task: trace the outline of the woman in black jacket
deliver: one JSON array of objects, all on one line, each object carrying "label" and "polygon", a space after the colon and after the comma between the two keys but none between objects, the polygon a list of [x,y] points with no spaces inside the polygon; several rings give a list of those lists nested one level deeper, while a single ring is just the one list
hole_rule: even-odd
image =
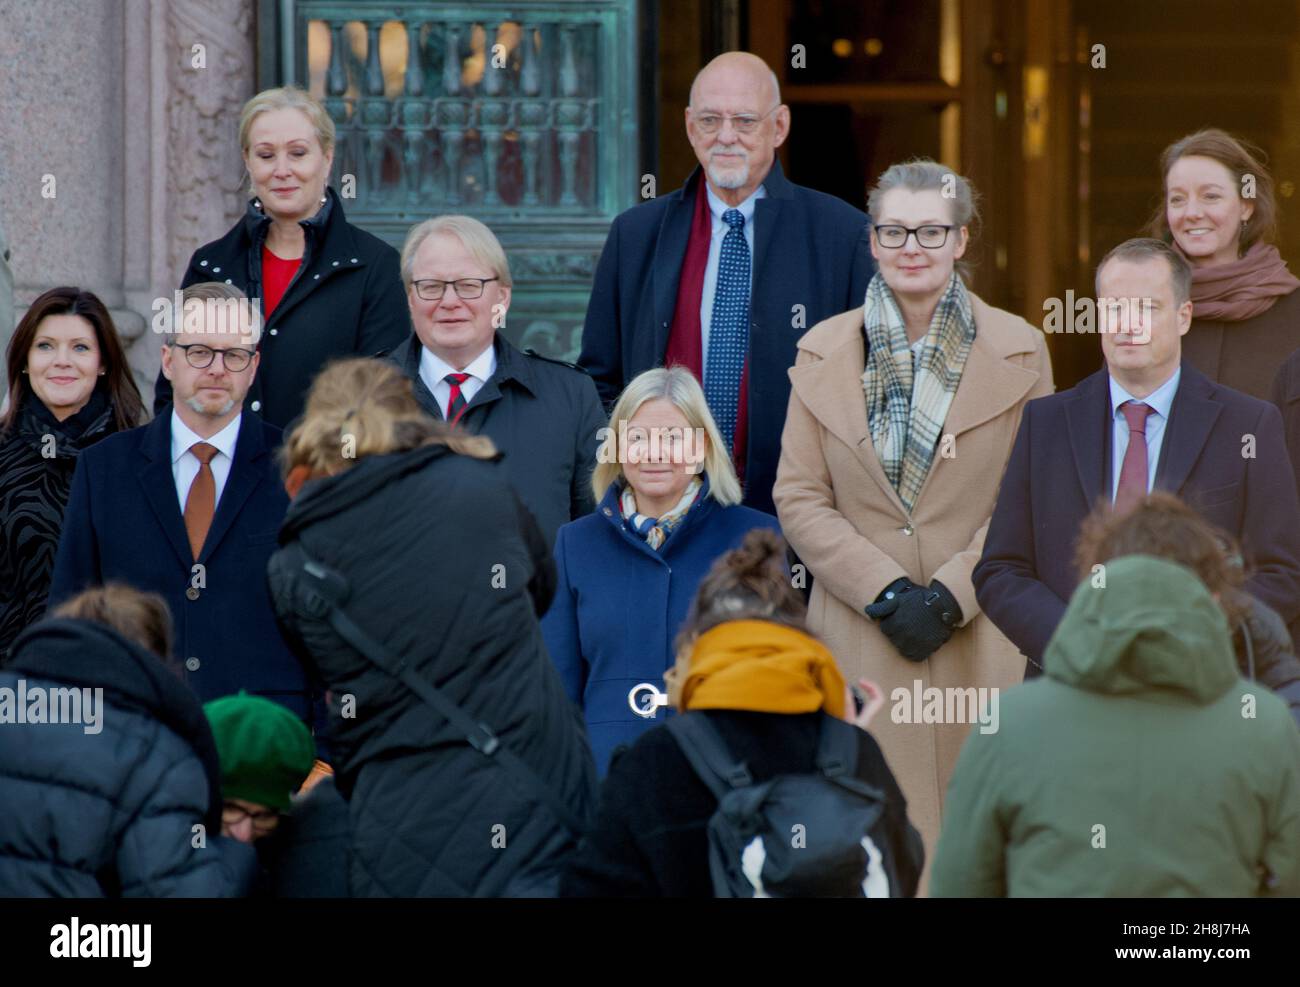
[{"label": "woman in black jacket", "polygon": [[[411,328],[397,249],[346,221],[339,196],[328,184],[335,143],[335,124],[319,101],[301,89],[291,86],[263,91],[244,104],[238,136],[253,195],[244,217],[223,237],[194,251],[181,287],[211,280],[235,285],[262,304],[261,364],[244,406],[282,429],[300,414],[311,380],[328,360],[354,355],[371,356],[386,353],[406,339]],[[170,384],[160,372],[155,385],[154,414],[172,401]]]},{"label": "woman in black jacket", "polygon": [[[288,640],[328,686],[337,789],[349,802],[351,822],[350,889],[353,896],[490,896],[550,893],[594,801],[594,767],[577,709],[569,703],[544,647],[537,620],[554,595],[555,570],[540,531],[508,482],[489,439],[451,431],[419,409],[408,381],[393,365],[349,359],[325,369],[313,386],[304,417],[287,439],[283,456],[291,504],[268,568],[273,602]],[[468,731],[455,711],[448,717],[441,700],[449,700],[468,717]]]},{"label": "woman in black jacket", "polygon": [[[0,725],[0,897],[208,897],[241,895],[250,888],[257,861],[252,849],[221,836],[221,776],[215,744],[199,701],[162,658],[171,648],[171,617],[163,599],[111,583],[79,594],[17,638],[9,664],[0,673],[0,692],[24,707],[26,720]],[[39,722],[32,711],[44,708]]]},{"label": "woman in black jacket", "polygon": [[20,632],[43,615],[75,463],[81,450],[116,431],[137,426],[144,418],[144,408],[108,310],[95,295],[75,287],[56,287],[38,297],[20,321],[7,349],[8,410],[0,420],[0,664]]},{"label": "woman in black jacket", "polygon": [[[670,702],[687,717],[703,716],[725,743],[730,757],[745,764],[755,786],[781,775],[813,773],[824,712],[842,718],[849,702],[833,655],[804,629],[805,604],[785,571],[785,542],[766,528],[749,531],[741,547],[719,558],[702,584],[678,639],[678,664],[668,677]],[[616,754],[604,782],[596,821],[562,879],[561,894],[567,897],[712,897],[709,824],[720,803],[694,769],[666,724],[647,731],[623,754]],[[856,717],[858,746],[855,777],[883,794],[885,809],[877,830],[884,833],[880,850],[894,879],[886,882],[889,896],[914,896],[925,856],[919,833],[908,821],[905,799],[878,745],[864,727],[882,698],[877,694],[874,704]],[[872,683],[859,682],[870,693]]]}]

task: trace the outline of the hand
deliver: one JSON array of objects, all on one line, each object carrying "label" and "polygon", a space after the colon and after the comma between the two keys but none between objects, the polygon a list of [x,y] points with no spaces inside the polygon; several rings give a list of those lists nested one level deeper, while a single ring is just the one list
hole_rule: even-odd
[{"label": "hand", "polygon": [[941,582],[935,580],[928,589],[909,584],[902,592],[894,591],[892,597],[879,600],[866,608],[866,615],[879,621],[881,630],[904,658],[918,662],[926,660],[945,643],[961,620],[961,610],[954,597]]},{"label": "hand", "polygon": [[859,690],[865,695],[866,700],[861,711],[856,711],[852,689],[846,686],[846,706],[845,719],[862,729],[866,730],[872,718],[883,706],[885,701],[883,690],[874,682],[865,678],[860,678],[857,683]]}]

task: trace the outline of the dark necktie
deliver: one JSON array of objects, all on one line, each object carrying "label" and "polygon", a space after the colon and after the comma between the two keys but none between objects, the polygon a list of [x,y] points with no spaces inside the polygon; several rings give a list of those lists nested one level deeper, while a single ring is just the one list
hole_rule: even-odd
[{"label": "dark necktie", "polygon": [[467,373],[450,373],[443,379],[450,384],[450,394],[445,417],[449,425],[455,425],[465,410],[467,403],[461,390],[461,386],[471,375]]},{"label": "dark necktie", "polygon": [[707,363],[703,388],[706,401],[729,451],[733,448],[737,419],[740,385],[747,351],[751,284],[751,258],[744,232],[745,218],[738,209],[727,209],[722,218],[729,228],[722,241],[709,334]]},{"label": "dark necktie", "polygon": [[1145,428],[1146,419],[1152,409],[1143,403],[1127,400],[1120,407],[1129,427],[1129,440],[1122,464],[1114,505],[1116,511],[1127,512],[1148,493],[1148,455]]},{"label": "dark necktie", "polygon": [[189,450],[200,463],[200,468],[188,491],[183,516],[193,558],[198,559],[214,515],[215,505],[215,479],[209,463],[220,450],[205,442],[199,442],[192,445]]}]

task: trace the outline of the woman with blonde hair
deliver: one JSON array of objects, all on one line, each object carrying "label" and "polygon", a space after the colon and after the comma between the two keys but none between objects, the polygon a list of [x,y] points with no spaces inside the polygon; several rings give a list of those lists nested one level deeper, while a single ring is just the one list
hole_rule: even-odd
[{"label": "woman with blonde hair", "polygon": [[[385,354],[405,340],[410,328],[397,250],[346,220],[339,195],[329,185],[336,139],[334,122],[322,104],[302,88],[287,86],[260,91],[243,106],[237,135],[252,197],[244,215],[224,236],[194,251],[180,287],[214,280],[236,285],[251,299],[260,300],[263,330],[259,343],[260,365],[244,407],[283,429],[301,413],[306,394],[317,372],[331,359]],[[160,372],[155,387],[154,414],[172,401],[171,385]]]},{"label": "woman with blonde hair", "polygon": [[337,790],[349,801],[352,831],[348,881],[353,896],[485,896],[549,894],[594,799],[594,773],[580,724],[546,655],[538,623],[554,591],[554,567],[535,523],[508,482],[490,440],[451,431],[422,412],[400,370],[384,362],[354,359],[328,366],[314,383],[303,418],[287,438],[282,457],[291,504],[268,568],[272,597],[287,640],[327,686]]},{"label": "woman with blonde hair", "polygon": [[599,773],[603,775],[616,748],[632,741],[654,723],[633,712],[627,694],[640,682],[658,683],[673,661],[672,640],[700,583],[716,558],[738,545],[748,531],[759,526],[779,530],[775,517],[741,506],[741,488],[698,381],[685,367],[646,370],[629,384],[615,404],[599,450],[591,483],[597,511],[561,527],[554,550],[560,586],[542,625],[548,649],[570,698],[582,708]]}]

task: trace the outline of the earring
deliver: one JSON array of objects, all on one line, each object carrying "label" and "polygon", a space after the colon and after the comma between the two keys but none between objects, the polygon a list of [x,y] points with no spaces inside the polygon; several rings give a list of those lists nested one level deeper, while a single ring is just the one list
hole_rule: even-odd
[{"label": "earring", "polygon": [[106,370],[102,369],[98,372],[98,376],[102,376],[106,374]]},{"label": "earring", "polygon": [[325,204],[327,201],[327,196],[323,194],[320,200],[321,204]]}]

